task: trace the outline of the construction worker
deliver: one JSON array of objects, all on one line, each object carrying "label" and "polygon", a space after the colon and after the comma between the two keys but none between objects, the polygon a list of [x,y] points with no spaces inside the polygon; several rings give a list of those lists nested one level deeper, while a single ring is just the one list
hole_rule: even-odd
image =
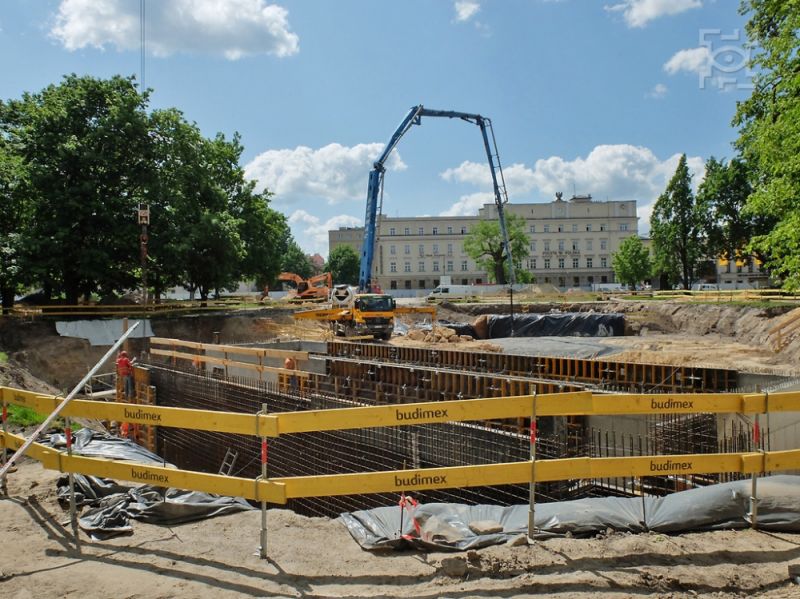
[{"label": "construction worker", "polygon": [[[297,370],[297,365],[296,360],[292,357],[286,357],[284,361],[284,369],[289,370]],[[293,391],[297,391],[298,387],[298,377],[294,375],[290,375],[288,378],[290,386]]]},{"label": "construction worker", "polygon": [[123,350],[119,352],[116,362],[117,376],[122,378],[125,397],[128,400],[132,399],[134,395],[133,365],[136,361],[136,359],[130,360],[126,351]]}]

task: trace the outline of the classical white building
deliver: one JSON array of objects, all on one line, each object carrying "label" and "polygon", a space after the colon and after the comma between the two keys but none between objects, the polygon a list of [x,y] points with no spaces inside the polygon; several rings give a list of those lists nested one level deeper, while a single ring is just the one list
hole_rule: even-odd
[{"label": "classical white building", "polygon": [[[638,224],[635,201],[594,201],[590,195],[573,197],[565,202],[558,193],[556,201],[548,203],[505,204],[505,214],[516,214],[525,219],[530,253],[523,263],[539,283],[551,284],[563,289],[615,282],[610,258],[625,238],[637,234]],[[373,269],[374,275],[382,289],[428,289],[437,286],[442,275],[449,275],[453,284],[480,284],[489,282],[486,271],[476,265],[464,250],[464,242],[472,226],[482,220],[497,220],[497,207],[493,204],[485,204],[477,216],[395,217],[380,216]],[[340,245],[349,245],[360,255],[364,229],[348,227],[329,231],[329,251]]]}]

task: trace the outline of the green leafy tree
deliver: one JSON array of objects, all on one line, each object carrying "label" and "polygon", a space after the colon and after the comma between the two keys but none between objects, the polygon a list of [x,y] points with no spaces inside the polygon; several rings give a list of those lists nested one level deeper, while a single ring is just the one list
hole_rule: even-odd
[{"label": "green leafy tree", "polygon": [[749,241],[753,227],[752,218],[743,213],[751,188],[748,174],[745,164],[740,160],[734,159],[727,163],[712,157],[706,162],[704,179],[698,188],[697,201],[704,237],[706,241],[706,253],[709,257],[718,256],[731,259],[744,250]]},{"label": "green leafy tree", "polygon": [[313,274],[313,266],[308,257],[299,246],[294,239],[290,239],[285,252],[281,260],[281,271],[294,273],[305,279],[310,278]]},{"label": "green leafy tree", "polygon": [[[15,294],[22,290],[24,284],[28,282],[24,260],[25,234],[30,225],[30,204],[25,195],[20,193],[20,188],[25,177],[24,166],[20,158],[11,151],[5,137],[0,134],[0,292],[3,313],[8,313],[13,306]],[[4,109],[0,103],[0,112]]]},{"label": "green leafy tree", "polygon": [[340,245],[332,250],[325,264],[324,271],[331,272],[334,284],[343,284],[354,285],[358,284],[360,265],[360,260],[359,256],[354,249],[346,245]]},{"label": "green leafy tree", "polygon": [[669,182],[665,190],[656,201],[651,218],[651,233],[655,256],[655,268],[658,273],[664,274],[671,280],[679,279],[685,289],[689,289],[693,281],[703,250],[703,243],[701,237],[701,220],[691,185],[691,175],[688,169],[685,153],[680,159],[675,173]]},{"label": "green leafy tree", "polygon": [[[498,220],[481,220],[477,225],[472,227],[464,242],[464,250],[476,263],[488,273],[489,279],[500,284],[505,284],[508,278],[509,270],[503,245],[503,239]],[[528,239],[524,231],[525,221],[523,217],[513,214],[506,214],[506,223],[514,266],[516,278],[522,283],[529,273],[522,268],[523,259],[528,256]]]},{"label": "green leafy tree", "polygon": [[46,290],[64,292],[67,303],[77,303],[79,296],[88,295],[97,289],[110,290],[130,287],[135,281],[131,258],[138,255],[138,234],[134,211],[143,194],[143,186],[147,180],[148,117],[145,112],[146,96],[138,92],[132,79],[119,77],[103,80],[85,76],[69,75],[58,85],[51,85],[36,94],[28,94],[7,104],[6,119],[10,141],[18,150],[27,172],[23,192],[32,204],[32,222],[27,234],[26,249],[30,255],[29,270]]},{"label": "green leafy tree", "polygon": [[638,236],[634,235],[625,239],[621,244],[619,250],[612,255],[612,264],[617,280],[633,288],[645,279],[649,277],[652,271],[652,265],[649,252]]},{"label": "green leafy tree", "polygon": [[774,222],[774,226],[754,237],[749,248],[765,258],[765,265],[772,273],[783,279],[785,287],[793,289],[800,287],[800,155],[800,40],[797,33],[800,29],[800,2],[796,0],[743,0],[740,11],[749,17],[746,28],[752,53],[750,66],[755,73],[751,97],[739,104],[734,124],[741,128],[737,146],[748,166],[754,173],[754,188],[746,203],[749,214]]}]

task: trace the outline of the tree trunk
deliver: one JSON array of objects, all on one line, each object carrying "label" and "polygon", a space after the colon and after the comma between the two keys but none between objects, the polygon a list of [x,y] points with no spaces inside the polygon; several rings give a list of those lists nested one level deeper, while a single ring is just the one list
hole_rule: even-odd
[{"label": "tree trunk", "polygon": [[4,287],[0,290],[0,294],[2,297],[2,312],[4,315],[10,313],[12,309],[14,304],[15,290],[13,287]]}]

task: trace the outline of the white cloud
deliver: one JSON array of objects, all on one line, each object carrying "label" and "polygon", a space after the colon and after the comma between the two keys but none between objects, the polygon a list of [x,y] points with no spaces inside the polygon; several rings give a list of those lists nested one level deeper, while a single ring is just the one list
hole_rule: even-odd
[{"label": "white cloud", "polygon": [[663,66],[664,71],[671,75],[684,71],[697,74],[702,76],[710,73],[712,57],[710,49],[706,46],[681,50],[675,53]]},{"label": "white cloud", "polygon": [[[146,47],[155,56],[166,56],[181,52],[221,55],[232,61],[249,55],[268,54],[280,57],[291,56],[299,51],[299,37],[289,29],[287,9],[275,4],[268,4],[266,0],[171,0],[167,2],[150,2],[146,4]],[[50,35],[70,51],[88,47],[104,49],[109,45],[121,51],[139,49],[140,38],[139,3],[129,0],[61,0]]]},{"label": "white cloud", "polygon": [[480,5],[477,1],[471,0],[456,0],[454,3],[454,8],[456,15],[456,22],[465,22],[472,18],[476,14],[480,11]]},{"label": "white cloud", "polygon": [[292,229],[294,238],[306,253],[319,253],[326,257],[328,253],[328,231],[337,229],[341,227],[357,227],[363,225],[363,220],[353,216],[343,214],[335,216],[324,222],[318,217],[304,210],[300,209],[295,211],[289,216],[288,221]]},{"label": "white cloud", "polygon": [[660,17],[676,15],[691,9],[702,7],[702,0],[623,0],[616,4],[604,6],[606,10],[612,12],[622,12],[624,20],[629,27],[644,27],[647,23]]},{"label": "white cloud", "polygon": [[[624,144],[598,145],[585,157],[579,157],[569,160],[556,156],[537,160],[532,168],[517,163],[504,170],[509,196],[518,201],[531,201],[529,195],[533,193],[549,200],[553,199],[557,191],[564,191],[566,196],[570,196],[573,187],[580,193],[592,193],[595,198],[601,200],[635,200],[640,214],[648,217],[652,204],[663,191],[675,171],[680,155],[675,154],[661,161],[649,148]],[[442,214],[453,215],[474,215],[482,204],[492,202],[491,177],[486,165],[470,162],[465,162],[457,167],[444,171],[441,175],[445,181],[470,184],[482,188],[481,192],[463,196]],[[694,175],[693,183],[696,189],[704,173],[704,160],[699,157],[688,157],[688,167]],[[640,222],[640,232],[649,230],[648,222]]]},{"label": "white cloud", "polygon": [[[307,200],[323,200],[330,204],[351,200],[364,200],[366,196],[368,173],[385,145],[380,143],[361,144],[351,147],[333,143],[318,149],[301,146],[291,149],[269,150],[260,154],[244,167],[247,179],[258,180],[258,190],[266,188],[275,194],[274,203],[278,205],[288,205]],[[386,164],[388,170],[402,170],[406,168],[398,152],[393,152]]]},{"label": "white cloud", "polygon": [[661,83],[658,83],[649,91],[645,95],[645,97],[655,99],[660,99],[664,97],[668,91],[667,86]]}]

